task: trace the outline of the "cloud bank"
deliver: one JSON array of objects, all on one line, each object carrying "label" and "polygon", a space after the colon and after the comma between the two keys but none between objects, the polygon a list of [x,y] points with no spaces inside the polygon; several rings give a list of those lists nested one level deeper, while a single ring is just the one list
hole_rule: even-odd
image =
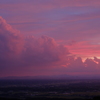
[{"label": "cloud bank", "polygon": [[41,36],[40,38],[36,38],[32,36],[25,37],[20,34],[17,30],[15,30],[8,24],[6,22],[1,16],[0,18],[0,48],[1,46],[0,53],[0,64],[2,71],[1,73],[7,69],[9,73],[9,70],[17,69],[17,67],[20,71],[20,66],[23,69],[25,67],[29,68],[27,67],[33,66],[33,68],[39,66],[44,66],[49,65],[53,63],[56,63],[63,60],[69,54],[70,54],[67,48],[62,45],[57,44],[54,39],[46,36]]},{"label": "cloud bank", "polygon": [[33,36],[23,36],[19,31],[14,29],[8,24],[6,22],[1,16],[0,19],[0,76],[18,76],[23,75],[25,76],[30,75],[32,76],[40,74],[39,75],[50,73],[48,74],[60,73],[58,74],[64,73],[66,74],[70,72],[91,72],[95,73],[100,72],[100,59],[99,59],[96,57],[93,58],[95,59],[90,59],[88,58],[83,62],[81,57],[73,57],[71,53],[66,46],[59,44],[52,38],[47,36],[42,36],[39,38],[37,38]]}]

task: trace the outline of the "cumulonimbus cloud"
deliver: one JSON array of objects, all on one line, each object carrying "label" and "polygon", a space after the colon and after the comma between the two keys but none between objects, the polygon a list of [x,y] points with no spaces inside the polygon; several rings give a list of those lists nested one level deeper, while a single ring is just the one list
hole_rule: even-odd
[{"label": "cumulonimbus cloud", "polygon": [[70,54],[67,48],[63,45],[61,45],[57,44],[53,38],[46,36],[41,36],[40,38],[36,38],[32,36],[26,37],[22,36],[22,35],[19,31],[15,30],[8,24],[6,22],[1,16],[0,19],[0,48],[1,46],[0,53],[0,64],[1,68],[5,70],[11,68],[13,69],[16,65],[16,67],[21,66],[25,66],[29,67],[30,66],[36,67],[37,66],[41,66],[46,64],[46,65],[61,61],[64,57],[65,59],[67,55]]},{"label": "cumulonimbus cloud", "polygon": [[19,34],[19,31],[15,30],[8,24],[6,22],[1,16],[0,18],[0,47],[1,47],[0,51],[1,57],[9,57],[13,55],[14,54],[18,54],[22,51],[24,43],[24,42],[23,38],[21,34]]},{"label": "cumulonimbus cloud", "polygon": [[75,58],[73,56],[69,56],[69,54],[71,54],[68,50],[64,45],[58,44],[56,42],[53,38],[46,36],[42,36],[39,38],[37,38],[33,36],[24,37],[20,32],[14,29],[8,24],[6,22],[1,16],[0,19],[0,75],[3,76],[5,75],[3,74],[10,75],[6,73],[13,73],[14,76],[14,72],[20,72],[21,74],[21,69],[24,75],[24,68],[29,70],[30,68],[33,69],[33,76],[34,74],[34,69],[40,70],[38,69],[41,68],[43,69],[47,68],[49,66],[53,71],[53,66],[57,66],[55,68],[58,70],[63,69],[63,68],[67,70],[63,72],[67,73],[68,71],[70,72],[83,72],[81,71],[88,72],[95,71],[95,73],[98,69],[100,72],[100,59],[94,57],[94,59],[86,59],[85,62],[83,62],[81,57]]}]

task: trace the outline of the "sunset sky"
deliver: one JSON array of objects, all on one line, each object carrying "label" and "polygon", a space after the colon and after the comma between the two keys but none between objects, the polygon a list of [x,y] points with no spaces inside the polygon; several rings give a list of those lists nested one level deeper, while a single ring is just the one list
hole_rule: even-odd
[{"label": "sunset sky", "polygon": [[0,0],[0,77],[13,76],[25,76],[56,75],[60,75],[64,74],[69,75],[99,75],[100,77],[100,0]]}]

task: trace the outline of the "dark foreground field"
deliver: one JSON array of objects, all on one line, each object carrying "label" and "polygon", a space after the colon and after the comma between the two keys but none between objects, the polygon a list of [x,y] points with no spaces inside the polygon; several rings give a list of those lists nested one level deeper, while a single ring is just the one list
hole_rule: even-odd
[{"label": "dark foreground field", "polygon": [[98,79],[87,79],[82,80],[76,79],[78,80],[73,79],[75,80],[0,80],[0,100],[81,100],[85,99],[90,100],[100,100],[100,80]]}]

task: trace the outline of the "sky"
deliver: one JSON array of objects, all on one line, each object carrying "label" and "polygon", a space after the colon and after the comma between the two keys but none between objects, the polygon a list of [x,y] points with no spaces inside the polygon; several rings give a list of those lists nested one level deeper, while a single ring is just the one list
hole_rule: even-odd
[{"label": "sky", "polygon": [[38,76],[59,75],[63,75],[61,74],[70,75],[96,75],[100,76],[100,0],[0,0],[0,77],[13,76]]}]

